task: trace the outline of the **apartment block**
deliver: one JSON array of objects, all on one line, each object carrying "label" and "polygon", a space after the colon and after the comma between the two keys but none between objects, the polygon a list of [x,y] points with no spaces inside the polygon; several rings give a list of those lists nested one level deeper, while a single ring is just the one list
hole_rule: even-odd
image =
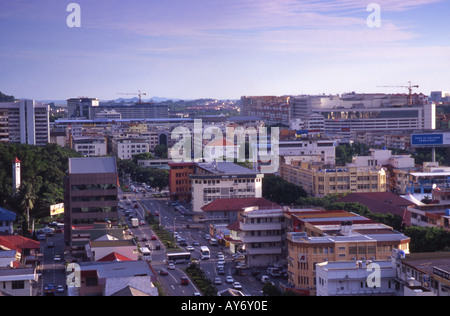
[{"label": "apartment block", "polygon": [[287,233],[289,286],[294,290],[306,295],[316,295],[316,264],[323,262],[378,260],[390,259],[393,249],[399,249],[409,254],[409,246],[410,238],[394,230],[390,227],[373,221],[359,215],[343,211],[326,211],[308,210],[302,213],[290,214],[287,226],[292,228],[292,231]]},{"label": "apartment block", "polygon": [[229,162],[215,162],[211,163],[197,163],[195,174],[190,175],[192,190],[192,198],[193,210],[197,219],[204,216],[201,208],[207,204],[217,199],[230,198],[235,198],[262,197],[262,185],[263,175],[255,172],[251,170]]},{"label": "apartment block", "polygon": [[70,118],[83,118],[88,119],[90,114],[90,108],[93,107],[98,107],[99,105],[99,98],[79,97],[77,98],[72,98],[67,100],[68,116]]},{"label": "apartment block", "polygon": [[20,101],[0,103],[0,142],[18,143],[43,146],[50,141],[49,118],[49,106],[41,103],[37,103],[33,100],[22,100]]},{"label": "apartment block", "polygon": [[350,192],[382,192],[386,191],[386,173],[383,168],[365,167],[348,166],[340,168],[323,168],[321,164],[301,163],[303,162],[293,161],[289,164],[282,160],[280,167],[280,176],[284,179],[292,183],[303,187],[310,195],[315,196],[322,197],[327,195],[336,193],[340,194]]}]

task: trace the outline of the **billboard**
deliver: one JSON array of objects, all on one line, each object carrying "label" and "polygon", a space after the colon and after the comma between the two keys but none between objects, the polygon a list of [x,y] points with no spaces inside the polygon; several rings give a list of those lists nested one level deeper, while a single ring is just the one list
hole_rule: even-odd
[{"label": "billboard", "polygon": [[412,134],[411,137],[411,146],[419,147],[423,146],[425,147],[429,146],[431,147],[436,146],[434,147],[445,146],[450,146],[450,133],[425,133],[421,134]]},{"label": "billboard", "polygon": [[51,205],[50,208],[50,216],[55,216],[59,214],[63,214],[64,212],[64,203],[60,203],[62,204]]}]

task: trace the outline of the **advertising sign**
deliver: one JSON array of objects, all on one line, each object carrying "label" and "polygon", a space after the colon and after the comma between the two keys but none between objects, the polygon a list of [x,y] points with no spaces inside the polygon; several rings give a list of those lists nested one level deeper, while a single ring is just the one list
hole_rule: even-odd
[{"label": "advertising sign", "polygon": [[59,214],[63,214],[64,212],[64,203],[60,203],[62,204],[51,205],[50,208],[50,216],[55,216]]},{"label": "advertising sign", "polygon": [[411,145],[414,146],[418,147],[425,146],[450,146],[450,133],[429,133],[427,134],[412,134],[411,137]]}]

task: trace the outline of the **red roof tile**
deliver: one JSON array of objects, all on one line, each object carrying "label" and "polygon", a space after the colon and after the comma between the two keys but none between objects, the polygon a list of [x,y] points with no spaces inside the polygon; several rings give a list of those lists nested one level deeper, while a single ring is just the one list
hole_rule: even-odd
[{"label": "red roof tile", "polygon": [[0,245],[10,249],[22,251],[24,249],[39,249],[40,247],[40,243],[31,239],[29,239],[25,237],[17,235],[6,235],[4,236],[0,236]]},{"label": "red roof tile", "polygon": [[120,261],[131,261],[133,260],[129,258],[118,253],[114,252],[112,252],[106,256],[96,261],[103,262]]}]

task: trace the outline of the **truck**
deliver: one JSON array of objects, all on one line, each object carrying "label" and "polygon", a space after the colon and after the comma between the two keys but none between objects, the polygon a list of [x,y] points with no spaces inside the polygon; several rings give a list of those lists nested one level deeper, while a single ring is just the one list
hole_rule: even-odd
[{"label": "truck", "polygon": [[139,219],[137,218],[132,218],[131,220],[131,224],[133,228],[135,228],[139,227]]}]

